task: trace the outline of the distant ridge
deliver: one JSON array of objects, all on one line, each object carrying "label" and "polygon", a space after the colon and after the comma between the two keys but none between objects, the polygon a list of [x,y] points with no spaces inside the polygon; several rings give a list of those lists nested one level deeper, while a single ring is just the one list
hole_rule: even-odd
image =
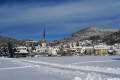
[{"label": "distant ridge", "polygon": [[22,43],[22,41],[12,38],[8,37],[0,36],[0,45],[7,45],[8,42],[13,42],[11,43],[21,45]]},{"label": "distant ridge", "polygon": [[22,40],[18,40],[13,38],[8,37],[0,36],[0,46],[7,46],[8,42],[12,42],[14,46],[15,44],[15,46],[18,45],[22,46],[26,45],[26,41],[31,41],[33,40],[26,39]]},{"label": "distant ridge", "polygon": [[[36,45],[41,44],[41,41],[35,42],[32,40],[27,39],[19,40],[12,38],[8,37],[0,36],[0,47],[3,46],[7,46],[8,42],[12,42],[13,44],[13,46],[38,46]],[[29,43],[29,41],[30,41],[30,42]],[[33,41],[33,42],[32,43],[32,41]]]}]

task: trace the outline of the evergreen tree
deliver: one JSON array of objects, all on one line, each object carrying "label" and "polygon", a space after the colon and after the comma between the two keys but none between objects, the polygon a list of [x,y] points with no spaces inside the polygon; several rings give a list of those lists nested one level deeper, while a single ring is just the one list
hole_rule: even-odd
[{"label": "evergreen tree", "polygon": [[8,42],[8,49],[10,57],[13,57],[13,46],[11,42]]},{"label": "evergreen tree", "polygon": [[76,46],[79,46],[79,42],[77,40]]}]

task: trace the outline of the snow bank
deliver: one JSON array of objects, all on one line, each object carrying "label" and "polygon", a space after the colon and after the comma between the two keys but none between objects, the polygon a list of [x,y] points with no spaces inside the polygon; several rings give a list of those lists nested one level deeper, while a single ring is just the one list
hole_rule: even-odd
[{"label": "snow bank", "polygon": [[104,79],[107,80],[120,80],[119,78],[107,78],[109,79]]},{"label": "snow bank", "polygon": [[80,77],[76,77],[72,80],[82,80]]}]

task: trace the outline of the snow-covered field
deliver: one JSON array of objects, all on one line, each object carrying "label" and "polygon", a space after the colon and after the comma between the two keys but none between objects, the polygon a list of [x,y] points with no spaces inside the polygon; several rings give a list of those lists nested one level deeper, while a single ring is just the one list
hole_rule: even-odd
[{"label": "snow-covered field", "polygon": [[0,80],[120,80],[120,56],[73,56],[71,57],[47,57],[29,58],[0,58]]}]

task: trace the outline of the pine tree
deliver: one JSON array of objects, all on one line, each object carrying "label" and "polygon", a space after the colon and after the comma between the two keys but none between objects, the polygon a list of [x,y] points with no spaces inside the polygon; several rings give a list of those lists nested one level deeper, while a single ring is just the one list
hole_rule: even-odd
[{"label": "pine tree", "polygon": [[77,40],[76,46],[79,46],[79,42]]},{"label": "pine tree", "polygon": [[12,56],[13,58],[13,46],[11,42],[8,42],[8,50],[11,58]]}]

